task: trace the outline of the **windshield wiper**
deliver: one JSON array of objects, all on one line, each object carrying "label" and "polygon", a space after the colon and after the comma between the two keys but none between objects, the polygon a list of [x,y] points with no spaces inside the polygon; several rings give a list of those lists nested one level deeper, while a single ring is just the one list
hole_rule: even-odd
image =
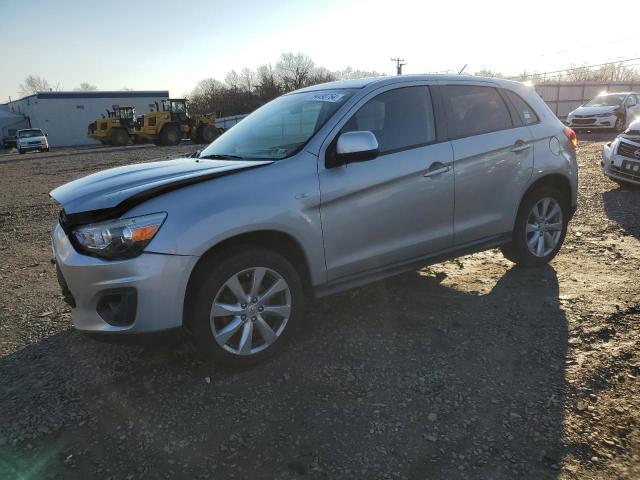
[{"label": "windshield wiper", "polygon": [[234,155],[222,154],[212,154],[208,155],[198,157],[202,159],[213,159],[232,160],[237,159],[244,160],[244,158],[239,156]]}]

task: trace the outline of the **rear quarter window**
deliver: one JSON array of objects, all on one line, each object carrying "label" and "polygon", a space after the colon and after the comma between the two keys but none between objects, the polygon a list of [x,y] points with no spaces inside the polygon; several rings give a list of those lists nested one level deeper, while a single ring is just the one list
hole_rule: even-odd
[{"label": "rear quarter window", "polygon": [[519,116],[521,121],[525,125],[531,125],[539,122],[539,118],[535,112],[525,100],[521,96],[514,92],[510,90],[502,90],[509,99],[513,105]]}]

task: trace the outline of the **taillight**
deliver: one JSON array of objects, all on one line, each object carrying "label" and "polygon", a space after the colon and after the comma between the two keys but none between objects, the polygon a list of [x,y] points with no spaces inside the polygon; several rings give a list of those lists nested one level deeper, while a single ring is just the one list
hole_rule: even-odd
[{"label": "taillight", "polygon": [[568,127],[565,127],[563,131],[566,136],[573,147],[573,148],[577,148],[577,136],[575,132],[575,131]]}]

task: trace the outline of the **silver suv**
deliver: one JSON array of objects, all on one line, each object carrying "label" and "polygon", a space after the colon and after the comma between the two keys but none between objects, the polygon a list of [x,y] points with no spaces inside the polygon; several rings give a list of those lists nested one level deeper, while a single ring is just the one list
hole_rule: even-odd
[{"label": "silver suv", "polygon": [[88,333],[129,334],[183,328],[206,357],[238,366],[260,361],[282,347],[296,322],[304,323],[303,299],[335,293],[421,266],[468,253],[499,247],[508,259],[526,267],[545,264],[555,256],[563,243],[568,223],[576,207],[577,174],[575,133],[564,126],[531,88],[515,82],[459,76],[402,76],[327,83],[285,94],[257,110],[194,157],[118,167],[85,177],[50,192],[63,208],[53,234],[53,251],[65,297],[72,305],[75,328]]}]

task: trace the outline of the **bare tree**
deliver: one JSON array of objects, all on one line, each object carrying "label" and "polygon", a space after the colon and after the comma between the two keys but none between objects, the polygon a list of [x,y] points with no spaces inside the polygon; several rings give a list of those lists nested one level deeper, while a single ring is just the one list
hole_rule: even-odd
[{"label": "bare tree", "polygon": [[98,88],[96,86],[92,85],[87,82],[82,82],[79,87],[75,88],[74,91],[96,91]]},{"label": "bare tree", "polygon": [[312,71],[313,71],[314,63],[311,58],[301,53],[294,54],[292,53],[283,53],[276,65],[276,71],[284,91],[286,92],[301,88],[308,85]]},{"label": "bare tree", "polygon": [[240,80],[240,75],[234,70],[232,70],[226,74],[224,79],[224,83],[232,90],[239,90],[241,81]]},{"label": "bare tree", "polygon": [[257,77],[256,92],[258,96],[266,101],[268,101],[280,95],[281,91],[280,85],[278,83],[276,74],[271,64],[267,64],[258,67],[256,75]]},{"label": "bare tree", "polygon": [[314,67],[311,71],[307,83],[308,85],[312,85],[322,83],[324,83],[337,80],[338,78],[335,74],[324,67]]},{"label": "bare tree", "polygon": [[489,77],[502,78],[507,78],[500,72],[485,68],[482,68],[482,69],[478,71],[473,74],[475,76]]},{"label": "bare tree", "polygon": [[219,106],[221,98],[226,89],[221,82],[212,78],[202,80],[198,83],[192,92],[188,97],[190,101],[190,110],[195,113],[206,113],[219,111]]},{"label": "bare tree", "polygon": [[284,93],[295,89],[343,78],[359,78],[381,75],[377,72],[371,71],[354,70],[350,67],[342,71],[332,72],[323,67],[316,66],[310,58],[303,54],[286,53],[282,55],[274,68],[271,64],[262,65],[255,71],[244,67],[239,73],[234,69],[226,74],[223,82],[210,78],[203,80],[197,84],[191,93],[186,96],[190,102],[190,110],[195,113],[207,113],[212,112],[222,116],[227,116],[248,113]]},{"label": "bare tree", "polygon": [[348,67],[343,70],[333,72],[333,75],[338,79],[345,79],[343,80],[351,79],[355,79],[371,77],[385,76],[386,75],[376,71],[355,70],[350,67]]},{"label": "bare tree", "polygon": [[58,91],[62,89],[59,83],[52,85],[45,79],[42,77],[34,75],[29,75],[19,87],[19,92],[21,96],[25,96],[32,95],[38,92],[49,91],[53,90]]},{"label": "bare tree", "polygon": [[248,68],[243,68],[239,76],[239,86],[242,90],[247,92],[251,92],[255,89],[256,83],[256,73]]}]

